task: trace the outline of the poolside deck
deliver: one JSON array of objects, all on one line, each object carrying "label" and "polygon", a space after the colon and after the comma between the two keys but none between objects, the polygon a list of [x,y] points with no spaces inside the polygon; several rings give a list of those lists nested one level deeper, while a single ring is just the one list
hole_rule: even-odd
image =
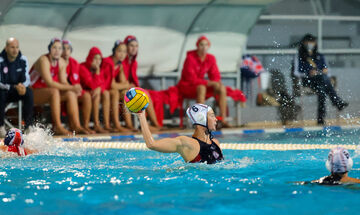
[{"label": "poolside deck", "polygon": [[[282,125],[280,121],[267,121],[247,123],[247,124],[238,127],[228,128],[222,129],[222,131],[226,131],[230,132],[233,131],[235,132],[239,130],[247,130],[266,129],[279,128],[277,129],[290,128],[295,128],[318,127],[322,127],[317,125],[316,120],[306,120],[302,121],[297,121],[291,122],[286,125]],[[331,126],[360,126],[360,118],[352,118],[348,119],[342,118],[337,119],[327,119],[324,127]],[[161,130],[153,133],[154,134],[180,133],[188,133],[192,131],[192,129],[169,128],[165,128]],[[139,130],[139,132],[123,133],[115,133],[99,134],[87,135],[79,134],[75,137],[92,137],[111,136],[128,135],[132,135],[141,134]],[[59,138],[64,138],[69,137],[62,135],[55,136]]]}]

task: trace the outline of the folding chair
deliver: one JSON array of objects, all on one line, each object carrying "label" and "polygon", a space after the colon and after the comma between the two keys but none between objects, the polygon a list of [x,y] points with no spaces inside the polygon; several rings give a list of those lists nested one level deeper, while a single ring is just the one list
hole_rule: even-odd
[{"label": "folding chair", "polygon": [[[22,101],[20,100],[17,102],[13,102],[8,104],[5,109],[5,114],[9,109],[18,108],[18,128],[21,129],[22,129]],[[13,124],[11,124],[9,120],[5,118],[5,120],[4,121],[6,125],[12,128],[15,127]]]}]

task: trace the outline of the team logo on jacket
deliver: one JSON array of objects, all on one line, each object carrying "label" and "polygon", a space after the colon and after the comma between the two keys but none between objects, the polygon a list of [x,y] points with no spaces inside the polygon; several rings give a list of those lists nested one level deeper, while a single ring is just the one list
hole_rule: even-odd
[{"label": "team logo on jacket", "polygon": [[6,75],[8,72],[8,67],[4,67],[3,71]]},{"label": "team logo on jacket", "polygon": [[80,79],[79,78],[79,75],[77,74],[73,74],[73,78],[76,80]]}]

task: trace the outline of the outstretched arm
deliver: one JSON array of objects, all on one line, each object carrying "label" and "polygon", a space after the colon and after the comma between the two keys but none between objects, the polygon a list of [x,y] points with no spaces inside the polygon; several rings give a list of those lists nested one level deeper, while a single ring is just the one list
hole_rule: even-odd
[{"label": "outstretched arm", "polygon": [[182,145],[181,137],[171,138],[166,138],[159,140],[154,140],[150,131],[148,123],[146,119],[145,112],[143,111],[137,114],[140,122],[141,128],[142,133],[147,147],[152,150],[165,153],[172,153],[179,152]]},{"label": "outstretched arm", "polygon": [[2,145],[0,145],[0,150],[4,152],[5,152],[9,149],[6,149],[9,147]]},{"label": "outstretched arm", "polygon": [[33,149],[25,148],[26,155],[27,153],[28,155],[31,154],[38,153],[39,151],[35,149]]}]

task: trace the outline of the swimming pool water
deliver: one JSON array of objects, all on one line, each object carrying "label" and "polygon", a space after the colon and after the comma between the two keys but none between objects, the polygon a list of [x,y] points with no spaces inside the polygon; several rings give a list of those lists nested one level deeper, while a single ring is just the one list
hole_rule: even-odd
[{"label": "swimming pool water", "polygon": [[[250,150],[244,151],[224,150],[225,162],[214,165],[196,164],[186,164],[177,154],[162,154],[150,151],[138,151],[107,149],[82,149],[62,150],[20,158],[4,158],[0,164],[0,214],[196,214],[329,214],[348,213],[357,214],[360,208],[358,197],[360,187],[355,185],[341,186],[298,185],[291,182],[316,179],[328,174],[324,164],[329,150],[269,151]],[[298,143],[304,140],[304,136],[308,135],[308,143],[338,143],[342,141],[349,144],[356,143],[359,137],[359,131],[338,131],[330,134],[319,132],[283,134],[257,134],[220,137],[221,141],[254,142],[264,142],[269,141],[273,143],[286,142],[285,139]],[[351,151],[354,162],[354,170],[348,175],[360,178],[358,153]]]}]

